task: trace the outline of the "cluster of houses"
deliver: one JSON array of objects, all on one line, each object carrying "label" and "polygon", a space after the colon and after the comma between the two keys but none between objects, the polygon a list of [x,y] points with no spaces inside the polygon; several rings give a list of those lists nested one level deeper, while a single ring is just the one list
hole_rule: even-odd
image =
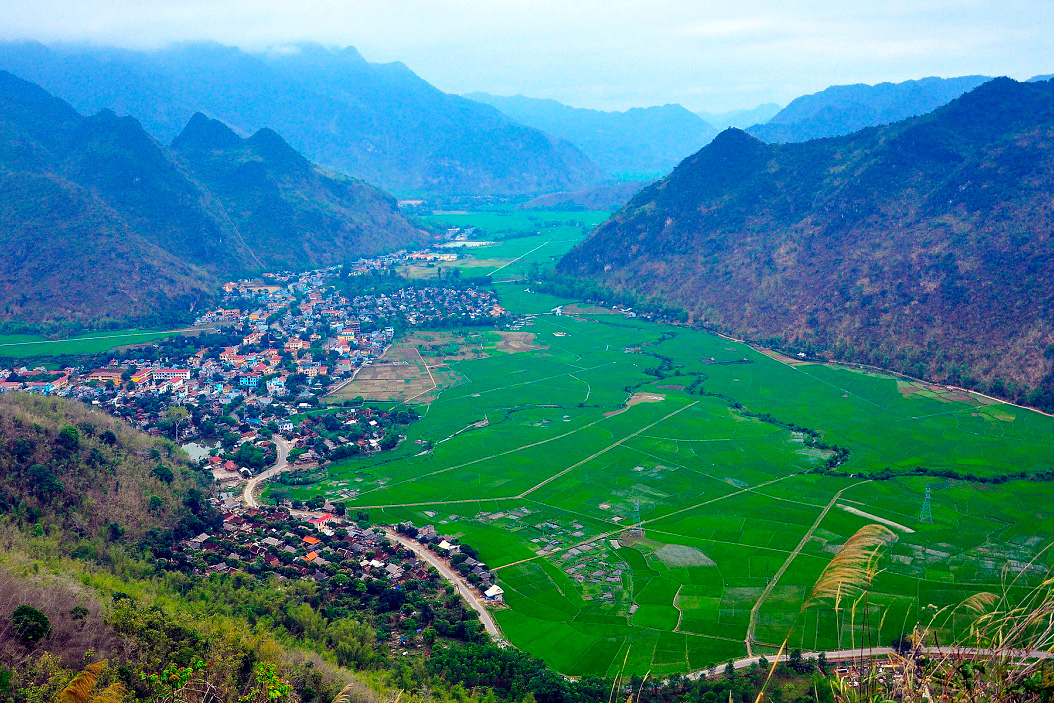
[{"label": "cluster of houses", "polygon": [[333,581],[333,586],[346,587],[354,580],[380,580],[393,585],[410,580],[423,580],[429,577],[429,567],[410,552],[390,543],[380,528],[360,528],[353,522],[328,513],[312,518],[293,516],[288,510],[275,508],[243,509],[238,508],[224,514],[222,530],[215,533],[202,533],[181,543],[179,556],[194,572],[201,575],[239,571],[256,574],[274,573],[279,579],[312,579],[320,583],[328,583],[341,574],[346,578]]},{"label": "cluster of houses", "polygon": [[[392,342],[397,326],[482,324],[505,315],[493,293],[472,288],[432,286],[345,297],[339,291],[340,267],[305,272],[267,274],[261,281],[227,282],[219,305],[201,315],[196,324],[202,335],[182,337],[184,352],[158,359],[156,354],[124,353],[101,366],[58,370],[15,368],[0,373],[0,391],[25,391],[73,397],[103,408],[142,430],[183,442],[199,438],[216,439],[234,433],[237,446],[251,441],[267,453],[274,450],[268,443],[271,434],[282,433],[310,454],[301,460],[306,464],[317,454],[353,444],[356,451],[378,451],[385,442],[384,418],[369,417],[370,410],[361,410],[341,419],[349,431],[323,433],[309,421],[296,426],[291,419],[316,407],[323,396],[354,378],[359,368],[376,360]],[[362,274],[408,260],[406,252],[357,261],[348,275]],[[189,410],[186,420],[165,411],[176,404]],[[245,467],[234,465],[235,477]]]},{"label": "cluster of houses", "polygon": [[503,602],[504,590],[495,583],[495,577],[486,564],[463,552],[461,545],[439,534],[433,525],[427,525],[418,529],[407,521],[396,526],[398,531],[415,539],[443,558],[448,559],[451,566],[477,588],[486,601]]}]

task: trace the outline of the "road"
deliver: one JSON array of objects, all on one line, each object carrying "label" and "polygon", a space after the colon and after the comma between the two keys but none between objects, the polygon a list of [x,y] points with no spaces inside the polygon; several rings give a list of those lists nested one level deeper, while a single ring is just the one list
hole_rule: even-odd
[{"label": "road", "polygon": [[401,534],[390,528],[383,527],[388,538],[414,552],[417,556],[431,565],[446,579],[454,584],[460,594],[478,614],[487,632],[497,641],[501,643],[505,641],[495,620],[478,596],[472,586],[459,574],[451,569],[435,555],[419,543]]},{"label": "road", "polygon": [[[875,647],[867,650],[856,649],[838,650],[828,650],[824,652],[827,659],[832,662],[867,657],[887,656],[896,652],[892,647]],[[962,655],[989,654],[990,650],[965,647],[923,647],[920,651],[925,654],[950,656],[955,655]],[[1042,650],[1032,651],[1014,651],[1014,659],[1054,659],[1054,653]],[[748,668],[760,662],[761,656],[753,656],[733,661],[733,668],[737,670]],[[689,679],[697,679],[706,677],[708,671],[700,670],[687,675]],[[802,652],[803,658],[817,657],[820,652]],[[714,668],[715,676],[723,673],[725,666],[721,665]],[[779,656],[778,661],[786,663],[789,659],[789,654]],[[774,661],[775,657],[767,659],[770,663]]]},{"label": "road", "polygon": [[260,507],[255,497],[255,492],[259,483],[283,472],[290,468],[286,461],[290,450],[290,445],[286,440],[276,434],[271,438],[275,441],[277,449],[277,459],[274,466],[250,478],[244,487],[243,500],[247,507],[253,508]]}]

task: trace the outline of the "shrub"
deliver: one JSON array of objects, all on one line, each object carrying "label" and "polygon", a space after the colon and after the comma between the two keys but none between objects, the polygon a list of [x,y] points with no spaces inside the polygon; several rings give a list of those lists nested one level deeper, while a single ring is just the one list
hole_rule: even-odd
[{"label": "shrub", "polygon": [[14,635],[22,645],[28,647],[45,638],[51,631],[50,621],[43,612],[29,605],[20,605],[13,613],[11,617],[11,624]]}]

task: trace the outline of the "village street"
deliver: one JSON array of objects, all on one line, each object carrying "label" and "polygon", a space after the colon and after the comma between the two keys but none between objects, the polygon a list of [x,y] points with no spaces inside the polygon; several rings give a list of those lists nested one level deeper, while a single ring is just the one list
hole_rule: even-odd
[{"label": "village street", "polygon": [[244,487],[243,500],[247,507],[252,508],[260,507],[255,498],[255,492],[259,483],[283,472],[290,468],[287,462],[287,458],[290,451],[290,444],[279,435],[275,435],[274,439],[277,449],[277,459],[274,466],[249,479]]},{"label": "village street", "polygon": [[451,569],[424,546],[415,540],[402,535],[390,528],[384,527],[384,531],[389,539],[414,552],[417,557],[425,561],[435,568],[444,578],[454,584],[460,594],[479,615],[486,630],[497,642],[504,643],[505,641],[495,620],[485,605],[476,594],[475,589],[459,574]]}]

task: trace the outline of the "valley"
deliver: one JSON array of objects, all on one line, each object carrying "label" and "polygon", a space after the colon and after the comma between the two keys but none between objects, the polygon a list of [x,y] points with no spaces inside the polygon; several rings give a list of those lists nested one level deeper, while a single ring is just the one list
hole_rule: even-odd
[{"label": "valley", "polygon": [[[1033,564],[1054,524],[1047,497],[1054,467],[1054,418],[993,400],[872,371],[793,360],[687,327],[674,327],[530,291],[521,281],[495,285],[503,307],[537,348],[507,354],[492,341],[482,357],[445,360],[453,386],[416,400],[422,418],[406,429],[407,441],[388,455],[333,462],[322,482],[290,489],[289,497],[304,500],[320,495],[370,513],[374,520],[426,525],[476,547],[504,590],[506,604],[494,613],[508,641],[566,674],[611,676],[622,670],[655,675],[696,671],[750,654],[774,654],[790,629],[790,646],[811,650],[845,648],[861,627],[816,608],[798,615],[809,589],[838,545],[869,521],[890,525],[897,537],[874,584],[870,604],[874,642],[890,642],[932,611],[999,585],[1007,566],[1026,583],[1044,571],[1048,556]],[[931,493],[932,521],[920,520],[927,490]]]}]

